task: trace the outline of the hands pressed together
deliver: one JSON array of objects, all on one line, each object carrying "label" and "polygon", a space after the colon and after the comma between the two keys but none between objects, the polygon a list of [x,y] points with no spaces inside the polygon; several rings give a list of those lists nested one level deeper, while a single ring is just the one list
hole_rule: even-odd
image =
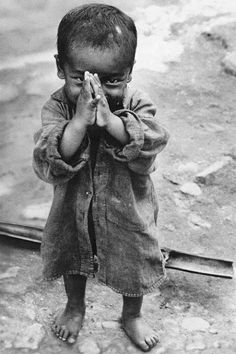
[{"label": "hands pressed together", "polygon": [[110,111],[109,105],[103,91],[99,78],[97,74],[92,74],[86,71],[84,75],[84,78],[81,90],[77,100],[75,115],[67,126],[61,139],[60,150],[65,161],[69,161],[78,149],[84,137],[89,126],[96,125],[103,128],[123,145],[125,145],[129,140],[129,136],[121,119]]},{"label": "hands pressed together", "polygon": [[109,107],[108,103],[103,91],[100,80],[97,74],[92,74],[86,71],[84,75],[84,79],[82,87],[77,102],[75,119],[77,119],[86,126],[95,125],[106,128],[111,120],[112,114]]}]

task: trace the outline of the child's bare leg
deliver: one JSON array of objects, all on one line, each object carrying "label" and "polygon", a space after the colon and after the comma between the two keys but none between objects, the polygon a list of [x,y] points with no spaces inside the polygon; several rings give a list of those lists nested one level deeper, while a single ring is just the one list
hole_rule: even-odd
[{"label": "child's bare leg", "polygon": [[79,332],[83,324],[83,320],[85,315],[85,296],[86,282],[87,278],[85,276],[77,275],[69,275],[64,277],[65,288],[68,299],[66,306],[64,311],[56,316],[52,325],[52,329],[55,334],[58,338],[71,344],[75,342]]},{"label": "child's bare leg", "polygon": [[133,343],[139,347],[144,351],[148,351],[156,345],[159,341],[158,336],[155,331],[150,328],[141,317],[141,309],[143,300],[143,296],[139,297],[129,297],[123,296],[123,302],[122,321],[123,329],[133,342]]}]

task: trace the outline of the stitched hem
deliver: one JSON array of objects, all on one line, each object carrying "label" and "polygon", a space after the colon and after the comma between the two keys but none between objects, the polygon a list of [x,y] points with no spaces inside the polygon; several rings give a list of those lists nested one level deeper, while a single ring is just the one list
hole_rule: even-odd
[{"label": "stitched hem", "polygon": [[167,277],[166,274],[162,276],[161,276],[158,281],[153,284],[147,289],[139,293],[131,293],[125,292],[120,289],[115,288],[112,286],[108,284],[107,284],[101,280],[97,279],[97,280],[101,285],[106,286],[110,288],[117,293],[118,293],[124,296],[131,297],[140,297],[144,295],[146,295],[153,292],[163,284]]},{"label": "stitched hem", "polygon": [[93,275],[92,273],[88,273],[76,270],[71,270],[64,273],[56,274],[55,275],[51,277],[43,276],[43,279],[46,281],[54,281],[58,279],[63,276],[70,275],[80,275],[88,277],[90,276],[91,278]]}]

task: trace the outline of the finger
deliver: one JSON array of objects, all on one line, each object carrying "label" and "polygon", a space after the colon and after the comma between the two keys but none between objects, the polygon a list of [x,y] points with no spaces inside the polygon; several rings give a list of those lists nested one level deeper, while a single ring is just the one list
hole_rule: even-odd
[{"label": "finger", "polygon": [[89,72],[87,71],[85,71],[84,76],[83,87],[85,91],[90,92],[91,92],[90,87],[90,81],[91,81]]},{"label": "finger", "polygon": [[100,85],[94,77],[93,75],[90,75],[90,83],[92,90],[93,93],[95,97],[99,94]]},{"label": "finger", "polygon": [[95,79],[97,84],[98,84],[99,90],[99,94],[102,96],[104,96],[104,92],[103,91],[101,82],[97,73],[95,73],[94,76]]},{"label": "finger", "polygon": [[101,82],[97,73],[96,74],[95,72],[94,77],[96,81],[99,85],[100,86],[101,86]]}]

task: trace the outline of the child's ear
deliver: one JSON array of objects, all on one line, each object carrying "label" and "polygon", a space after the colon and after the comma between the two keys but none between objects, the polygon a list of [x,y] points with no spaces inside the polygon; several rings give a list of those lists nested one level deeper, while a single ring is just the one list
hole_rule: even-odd
[{"label": "child's ear", "polygon": [[127,83],[131,82],[132,78],[132,72],[129,73],[131,74],[129,74],[127,79]]},{"label": "child's ear", "polygon": [[56,55],[58,54],[54,55],[54,57],[56,61],[57,71],[57,75],[59,79],[65,79],[64,70],[62,69],[60,64],[59,61],[58,55]]},{"label": "child's ear", "polygon": [[127,80],[127,83],[131,82],[132,78],[133,65],[137,62],[136,61],[135,59],[131,69],[130,70]]}]

